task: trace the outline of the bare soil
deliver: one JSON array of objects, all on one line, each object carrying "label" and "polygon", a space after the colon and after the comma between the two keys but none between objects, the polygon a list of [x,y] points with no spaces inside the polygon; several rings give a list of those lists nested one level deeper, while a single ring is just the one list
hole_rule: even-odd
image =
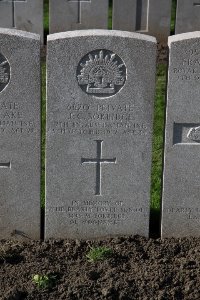
[{"label": "bare soil", "polygon": [[167,64],[168,62],[168,46],[165,44],[158,43],[157,46],[157,64]]},{"label": "bare soil", "polygon": [[[14,241],[0,241],[0,300],[21,300],[25,299],[40,300],[60,299],[69,300],[106,300],[131,300],[135,299],[146,300],[164,300],[183,299],[200,300],[200,239],[191,238],[189,239],[148,239],[137,236],[110,238],[98,241],[59,240],[39,241],[31,241],[27,243]],[[91,246],[101,246],[103,245],[112,249],[113,254],[104,260],[93,263],[88,261],[86,256]],[[56,278],[52,283],[51,287],[47,288],[39,288],[33,280],[35,274],[54,276]]]}]

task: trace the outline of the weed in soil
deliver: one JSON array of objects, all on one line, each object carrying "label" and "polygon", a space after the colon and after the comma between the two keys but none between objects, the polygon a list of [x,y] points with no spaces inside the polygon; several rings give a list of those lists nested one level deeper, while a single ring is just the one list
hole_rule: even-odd
[{"label": "weed in soil", "polygon": [[113,253],[111,249],[107,247],[103,246],[101,247],[90,247],[90,250],[86,256],[89,262],[96,262],[102,260],[104,260],[112,255]]},{"label": "weed in soil", "polygon": [[49,289],[53,287],[54,286],[55,286],[57,278],[55,277],[57,276],[52,274],[48,275],[41,275],[37,274],[33,276],[33,282],[39,287],[37,288],[46,289],[48,288]]},{"label": "weed in soil", "polygon": [[[128,236],[89,241],[67,240],[31,241],[26,243],[14,241],[0,241],[0,251],[2,248],[7,255],[15,253],[22,256],[24,259],[16,264],[10,264],[5,258],[0,267],[0,300],[108,300],[200,300],[200,239],[193,238],[181,239],[148,239],[138,236]],[[112,255],[105,259],[91,263],[86,257],[91,249],[104,247],[112,250]],[[33,274],[48,275],[56,275],[55,285],[50,288],[38,288],[33,279]]]}]

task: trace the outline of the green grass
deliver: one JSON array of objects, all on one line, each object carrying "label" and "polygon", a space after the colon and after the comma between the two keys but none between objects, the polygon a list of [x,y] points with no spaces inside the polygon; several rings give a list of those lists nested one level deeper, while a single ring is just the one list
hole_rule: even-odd
[{"label": "green grass", "polygon": [[175,26],[176,12],[177,0],[173,0],[172,4],[171,19],[171,35],[175,34]]},{"label": "green grass", "polygon": [[39,289],[47,289],[51,288],[55,285],[56,281],[56,276],[51,274],[49,275],[41,275],[38,274],[34,275],[32,279],[35,284],[36,284]]},{"label": "green grass", "polygon": [[49,30],[49,0],[45,0],[44,3],[44,28],[45,36],[48,34]]},{"label": "green grass", "polygon": [[107,247],[103,246],[101,247],[91,247],[91,248],[87,255],[86,254],[86,258],[87,258],[89,262],[91,262],[95,263],[95,262],[104,260],[111,256],[113,252],[111,251],[113,250]]},{"label": "green grass", "polygon": [[109,14],[108,25],[108,29],[112,29],[112,0],[109,0]]},{"label": "green grass", "polygon": [[167,65],[158,65],[157,70],[156,90],[154,116],[153,142],[153,150],[152,169],[152,173],[151,196],[151,208],[154,209],[159,210],[160,208],[161,189],[162,175],[163,146],[164,124],[165,98],[166,84],[166,77]]}]

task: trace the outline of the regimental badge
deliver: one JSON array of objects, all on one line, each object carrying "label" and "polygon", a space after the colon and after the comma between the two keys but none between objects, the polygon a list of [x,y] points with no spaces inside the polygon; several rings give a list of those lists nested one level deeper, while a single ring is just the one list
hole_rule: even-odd
[{"label": "regimental badge", "polygon": [[188,133],[187,136],[187,138],[193,141],[200,142],[200,127],[193,127],[195,128],[191,128]]},{"label": "regimental badge", "polygon": [[97,97],[107,97],[112,96],[119,92],[124,85],[126,80],[127,72],[125,64],[119,56],[108,50],[96,50],[89,53],[84,57],[81,60],[78,66],[77,71],[77,79],[79,84],[83,91],[89,94],[93,95]]},{"label": "regimental badge", "polygon": [[8,84],[10,80],[10,66],[8,61],[0,52],[0,94],[3,91]]}]

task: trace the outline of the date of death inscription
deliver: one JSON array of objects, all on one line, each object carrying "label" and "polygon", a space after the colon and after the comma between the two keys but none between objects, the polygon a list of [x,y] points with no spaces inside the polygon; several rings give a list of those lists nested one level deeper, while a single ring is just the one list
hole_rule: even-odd
[{"label": "date of death inscription", "polygon": [[114,135],[119,134],[140,136],[144,136],[149,134],[151,130],[147,124],[141,120],[141,116],[138,121],[138,117],[134,109],[134,104],[112,105],[109,104],[105,105],[93,105],[73,104],[69,104],[66,108],[62,118],[56,119],[50,122],[48,131],[54,134],[61,134],[90,135]]},{"label": "date of death inscription", "polygon": [[115,226],[121,225],[129,219],[132,219],[134,215],[137,215],[137,218],[141,217],[145,219],[148,215],[148,210],[142,207],[132,207],[126,206],[123,201],[118,201],[112,204],[108,201],[92,201],[86,200],[84,201],[71,201],[70,205],[60,206],[52,206],[46,209],[51,214],[61,214],[65,218],[69,219],[69,224],[74,225],[92,225],[90,226],[97,225],[117,225]]},{"label": "date of death inscription", "polygon": [[0,105],[0,134],[4,134],[19,135],[23,134],[30,135],[36,132],[36,128],[34,119],[31,118],[31,111],[30,113],[30,117],[27,117],[27,114],[25,114],[24,110],[22,105],[16,102],[11,102],[5,101],[7,102],[1,102]]}]

